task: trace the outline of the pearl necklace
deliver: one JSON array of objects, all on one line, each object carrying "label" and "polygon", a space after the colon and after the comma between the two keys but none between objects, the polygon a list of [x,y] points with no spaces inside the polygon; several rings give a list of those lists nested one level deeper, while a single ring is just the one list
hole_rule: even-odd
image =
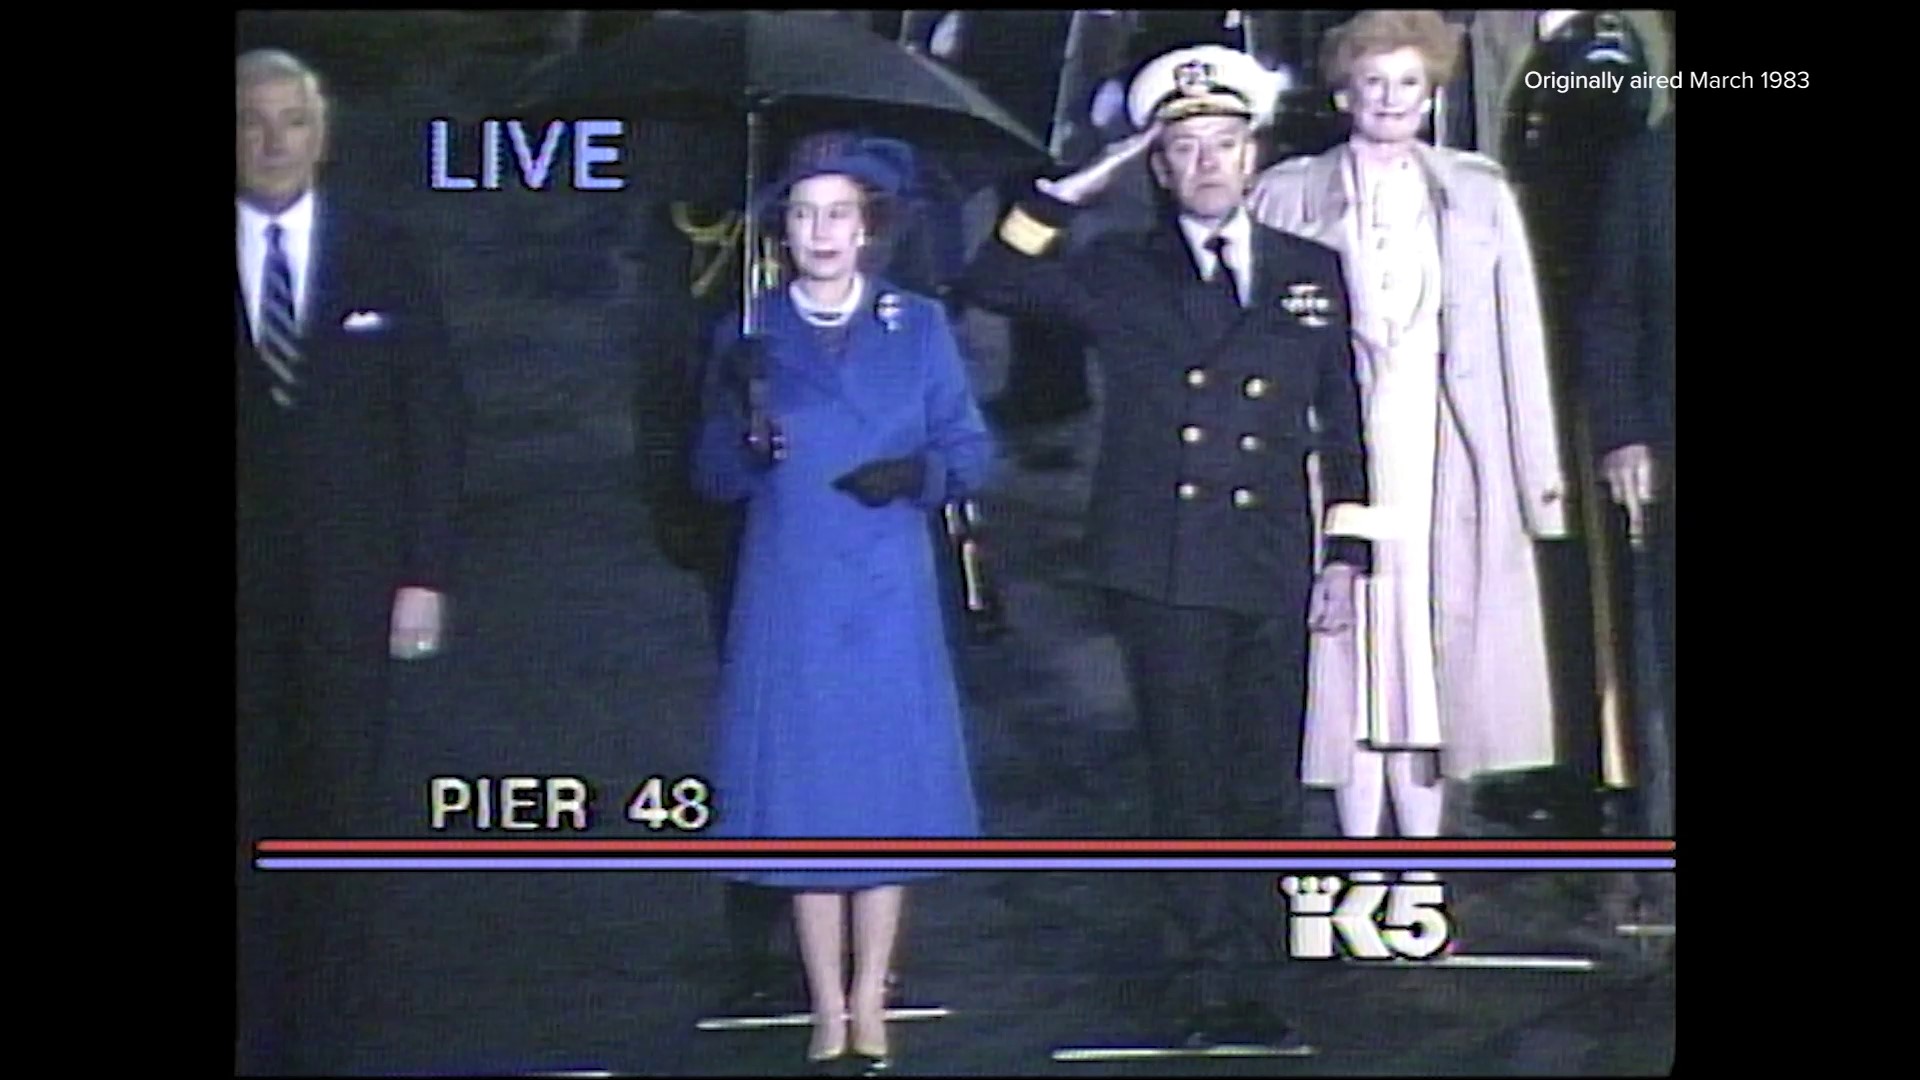
[{"label": "pearl necklace", "polygon": [[789,296],[796,310],[806,322],[818,327],[833,328],[845,325],[859,306],[867,284],[863,275],[856,275],[853,284],[844,300],[831,304],[822,304],[811,299],[796,282],[789,285]]}]

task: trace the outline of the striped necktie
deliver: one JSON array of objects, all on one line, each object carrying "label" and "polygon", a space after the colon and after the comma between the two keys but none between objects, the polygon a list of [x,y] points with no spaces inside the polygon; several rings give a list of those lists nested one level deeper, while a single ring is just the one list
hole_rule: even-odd
[{"label": "striped necktie", "polygon": [[281,242],[283,230],[279,224],[269,224],[266,234],[268,247],[264,264],[258,345],[259,356],[274,376],[275,383],[270,389],[273,400],[283,408],[292,408],[298,383],[297,370],[302,358],[299,347],[291,266]]}]

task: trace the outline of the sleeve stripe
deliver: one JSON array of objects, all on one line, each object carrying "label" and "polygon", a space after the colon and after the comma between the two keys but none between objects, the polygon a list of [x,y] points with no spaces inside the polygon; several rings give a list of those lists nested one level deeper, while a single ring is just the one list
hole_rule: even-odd
[{"label": "sleeve stripe", "polygon": [[1340,503],[1329,507],[1326,514],[1325,534],[1329,537],[1348,537],[1362,539],[1384,539],[1389,530],[1385,528],[1384,518],[1377,508],[1357,503]]},{"label": "sleeve stripe", "polygon": [[1043,254],[1058,236],[1060,230],[1047,226],[1016,205],[1004,218],[998,230],[998,237],[1010,247],[1029,257],[1037,257]]}]

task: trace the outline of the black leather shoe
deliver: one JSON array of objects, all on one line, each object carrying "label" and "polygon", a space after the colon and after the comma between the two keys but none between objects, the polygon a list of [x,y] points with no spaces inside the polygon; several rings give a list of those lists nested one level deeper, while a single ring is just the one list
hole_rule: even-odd
[{"label": "black leather shoe", "polygon": [[1231,1012],[1225,1005],[1202,1005],[1185,1016],[1169,1044],[1183,1049],[1200,1050],[1220,1045],[1224,1028],[1231,1026]]},{"label": "black leather shoe", "polygon": [[1245,1002],[1226,1007],[1207,1010],[1204,1016],[1210,1046],[1251,1046],[1280,1051],[1305,1051],[1308,1045],[1296,1026],[1257,1003]]}]

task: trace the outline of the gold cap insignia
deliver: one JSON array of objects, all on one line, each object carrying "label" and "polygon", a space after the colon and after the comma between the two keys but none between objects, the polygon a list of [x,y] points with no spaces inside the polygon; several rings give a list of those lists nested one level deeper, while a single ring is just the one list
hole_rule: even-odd
[{"label": "gold cap insignia", "polygon": [[1214,65],[1203,61],[1193,60],[1182,64],[1174,71],[1174,78],[1177,91],[1185,95],[1198,95],[1208,93],[1214,76]]}]

